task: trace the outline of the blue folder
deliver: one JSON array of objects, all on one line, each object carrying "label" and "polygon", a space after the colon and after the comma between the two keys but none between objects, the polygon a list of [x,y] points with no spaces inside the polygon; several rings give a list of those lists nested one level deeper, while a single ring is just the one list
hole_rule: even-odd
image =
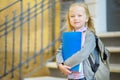
[{"label": "blue folder", "polygon": [[[63,32],[62,35],[62,54],[64,61],[70,57],[74,54],[81,49],[82,39],[82,33],[80,32]],[[80,65],[79,64],[77,65],[76,66],[71,68],[72,71],[79,71]]]}]

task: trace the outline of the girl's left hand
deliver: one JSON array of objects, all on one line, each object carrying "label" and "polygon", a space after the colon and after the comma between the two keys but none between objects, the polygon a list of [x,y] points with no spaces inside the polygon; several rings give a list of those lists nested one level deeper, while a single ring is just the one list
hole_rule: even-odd
[{"label": "girl's left hand", "polygon": [[71,73],[73,73],[68,69],[72,68],[66,65],[59,64],[58,66],[60,70],[63,74],[67,75]]}]

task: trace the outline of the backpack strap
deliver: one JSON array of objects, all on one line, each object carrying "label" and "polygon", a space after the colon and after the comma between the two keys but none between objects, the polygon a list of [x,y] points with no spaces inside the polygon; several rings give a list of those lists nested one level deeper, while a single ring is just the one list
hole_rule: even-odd
[{"label": "backpack strap", "polygon": [[109,51],[106,49],[104,44],[103,43],[100,38],[95,35],[95,36],[97,40],[97,44],[96,42],[97,46],[98,49],[99,53],[99,54],[101,58],[102,62],[106,61],[109,56]]},{"label": "backpack strap", "polygon": [[98,48],[98,40],[97,36],[95,36],[96,46],[93,53],[92,53],[94,57],[95,61],[94,63],[93,61],[90,55],[89,55],[88,59],[90,63],[92,71],[95,73],[97,71],[100,64],[99,49]]}]

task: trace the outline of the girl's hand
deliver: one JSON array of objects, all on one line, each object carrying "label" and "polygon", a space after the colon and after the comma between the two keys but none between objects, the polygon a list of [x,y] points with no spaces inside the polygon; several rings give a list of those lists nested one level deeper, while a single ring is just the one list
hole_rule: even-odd
[{"label": "girl's hand", "polygon": [[68,69],[70,69],[70,67],[66,65],[60,64],[58,66],[61,72],[66,75],[70,74],[72,72]]}]

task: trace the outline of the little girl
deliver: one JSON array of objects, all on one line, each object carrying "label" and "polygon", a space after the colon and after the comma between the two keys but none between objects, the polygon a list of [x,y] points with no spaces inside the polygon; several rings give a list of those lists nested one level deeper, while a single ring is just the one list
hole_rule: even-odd
[{"label": "little girl", "polygon": [[[68,23],[68,27],[70,28],[70,31],[81,32],[82,32],[82,46],[81,50],[78,51],[72,56],[66,60],[64,62],[62,55],[62,44],[60,47],[57,52],[56,59],[58,66],[62,73],[65,73],[63,74],[68,75],[68,80],[94,80],[94,74],[91,69],[91,67],[89,63],[88,58],[90,54],[94,49],[96,44],[95,43],[95,36],[94,38],[95,31],[93,23],[87,6],[85,3],[76,3],[71,5],[68,11],[68,15],[67,19]],[[78,72],[74,72],[70,70],[70,68],[75,66],[77,65],[80,64],[80,70]]]}]

